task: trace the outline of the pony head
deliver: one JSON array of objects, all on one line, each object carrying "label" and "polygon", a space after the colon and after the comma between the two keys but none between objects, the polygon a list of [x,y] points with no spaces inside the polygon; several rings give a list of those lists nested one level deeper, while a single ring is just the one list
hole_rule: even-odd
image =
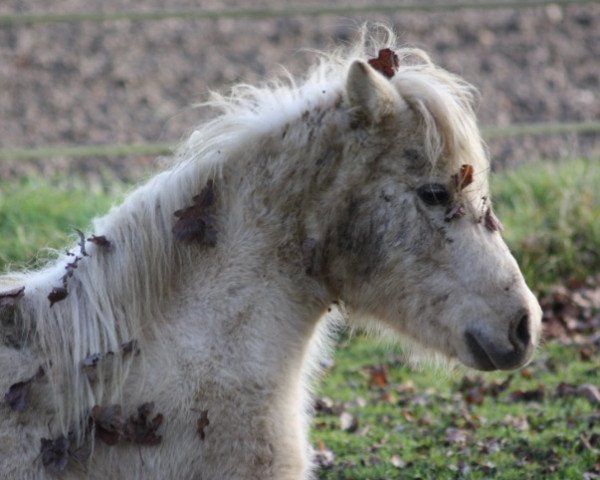
[{"label": "pony head", "polygon": [[515,369],[529,362],[540,336],[541,312],[537,300],[527,286],[516,262],[502,238],[502,225],[494,214],[487,180],[489,165],[473,112],[474,89],[455,76],[433,65],[422,51],[399,51],[399,67],[395,58],[381,69],[376,62],[353,61],[348,69],[344,93],[356,146],[348,152],[347,162],[352,164],[352,172],[345,174],[347,187],[336,204],[323,244],[325,249],[323,275],[329,287],[346,305],[354,318],[374,318],[417,344],[480,370]]}]

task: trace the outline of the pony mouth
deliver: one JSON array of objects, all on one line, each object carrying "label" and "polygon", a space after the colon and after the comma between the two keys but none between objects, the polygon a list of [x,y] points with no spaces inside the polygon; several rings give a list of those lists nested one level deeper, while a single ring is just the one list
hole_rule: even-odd
[{"label": "pony mouth", "polygon": [[507,349],[488,341],[485,336],[472,331],[466,331],[464,337],[470,357],[470,360],[467,365],[482,371],[503,370],[514,370],[522,367],[527,364],[533,354],[534,346],[529,340],[526,344],[513,344]]},{"label": "pony mouth", "polygon": [[471,365],[475,368],[482,371],[489,371],[498,370],[498,368],[493,361],[486,351],[481,345],[475,336],[471,332],[465,333],[465,338],[469,351],[471,355],[475,361],[476,365]]}]

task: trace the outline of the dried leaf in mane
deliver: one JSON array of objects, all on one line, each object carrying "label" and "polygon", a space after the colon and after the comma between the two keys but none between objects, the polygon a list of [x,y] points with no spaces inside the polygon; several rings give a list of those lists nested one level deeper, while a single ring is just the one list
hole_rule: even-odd
[{"label": "dried leaf in mane", "polygon": [[485,213],[484,218],[484,224],[487,229],[493,232],[498,231],[503,231],[504,227],[500,221],[495,215],[490,207],[488,207]]},{"label": "dried leaf in mane", "polygon": [[197,431],[202,441],[203,440],[205,439],[205,433],[204,429],[208,426],[209,426],[210,422],[208,418],[208,410],[202,410],[200,416],[197,421]]},{"label": "dried leaf in mane", "polygon": [[63,300],[68,296],[68,292],[66,288],[64,287],[54,287],[51,291],[47,298],[50,302],[50,306],[51,308],[54,304]]},{"label": "dried leaf in mane", "polygon": [[392,50],[388,48],[379,50],[377,58],[370,59],[368,62],[373,68],[388,78],[392,78],[395,74],[400,64],[398,55]]},{"label": "dried leaf in mane", "polygon": [[9,306],[14,306],[20,298],[22,298],[24,294],[25,286],[19,288],[0,293],[0,307]]},{"label": "dried leaf in mane", "polygon": [[96,405],[93,407],[90,413],[90,417],[95,427],[96,436],[107,445],[112,446],[117,443],[123,434],[123,422],[121,405],[113,404],[103,407]]},{"label": "dried leaf in mane", "polygon": [[94,382],[98,380],[97,371],[97,367],[100,362],[107,357],[115,354],[110,351],[106,353],[97,353],[91,354],[86,357],[82,360],[81,365],[82,370],[86,375],[90,381],[90,382]]},{"label": "dried leaf in mane", "polygon": [[138,341],[135,339],[133,339],[129,341],[122,344],[121,345],[121,351],[124,358],[128,356],[128,355],[132,355],[136,356],[140,354],[140,349],[138,345]]},{"label": "dried leaf in mane", "polygon": [[66,272],[64,276],[62,278],[64,284],[66,289],[66,283],[68,278],[72,277],[74,273],[74,270],[77,269],[78,263],[82,258],[83,257],[76,256],[73,262],[69,262],[65,267]]},{"label": "dried leaf in mane", "polygon": [[177,240],[188,243],[196,242],[213,247],[216,245],[217,233],[214,225],[215,221],[214,216],[214,208],[216,201],[216,194],[213,181],[209,180],[199,195],[193,197],[194,205],[176,211],[174,215],[178,218],[172,230]]},{"label": "dried leaf in mane", "polygon": [[103,235],[98,236],[94,235],[93,235],[86,240],[98,246],[108,248],[111,246],[111,242]]},{"label": "dried leaf in mane", "polygon": [[69,450],[68,440],[62,435],[54,439],[50,439],[42,438],[41,441],[41,451],[40,451],[42,463],[45,467],[55,472],[62,472],[65,468],[68,462]]},{"label": "dried leaf in mane", "polygon": [[79,229],[75,229],[79,237],[79,244],[81,255],[84,257],[89,256],[86,250],[85,245],[86,241],[84,233],[80,230]]},{"label": "dried leaf in mane", "polygon": [[452,176],[454,183],[459,191],[461,191],[472,183],[473,179],[474,170],[473,165],[463,164],[460,169],[459,173]]},{"label": "dried leaf in mane", "polygon": [[124,426],[123,433],[124,438],[139,445],[155,446],[161,443],[162,437],[156,434],[156,432],[160,426],[163,420],[163,415],[159,413],[150,420],[151,413],[154,407],[153,402],[145,403],[138,407],[138,411],[137,415],[132,415]]},{"label": "dried leaf in mane", "polygon": [[31,386],[33,382],[43,377],[45,373],[42,367],[39,367],[38,371],[30,378],[24,381],[18,382],[10,386],[8,392],[3,396],[13,411],[24,412],[28,405],[28,397]]}]

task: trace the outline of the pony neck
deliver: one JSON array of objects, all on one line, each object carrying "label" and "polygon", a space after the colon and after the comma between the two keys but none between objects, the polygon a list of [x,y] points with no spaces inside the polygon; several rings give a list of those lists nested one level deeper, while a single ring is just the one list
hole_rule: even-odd
[{"label": "pony neck", "polygon": [[[78,244],[44,270],[16,277],[27,288],[18,312],[31,349],[35,354],[34,370],[42,366],[51,392],[54,428],[83,435],[91,406],[125,402],[125,390],[134,391],[141,378],[130,373],[152,372],[151,363],[165,361],[174,350],[194,365],[214,364],[214,351],[240,351],[239,363],[256,365],[251,376],[263,380],[269,376],[280,380],[292,371],[311,372],[304,364],[318,331],[317,323],[333,299],[321,280],[307,272],[306,245],[315,233],[319,212],[311,212],[310,199],[324,192],[343,153],[335,141],[323,142],[336,137],[335,109],[307,111],[296,124],[282,125],[281,130],[261,137],[248,149],[237,148],[224,163],[207,167],[189,161],[161,174],[128,196],[124,203],[94,223],[94,234],[105,236],[111,247],[85,242],[86,257]],[[200,192],[208,179],[213,177],[220,197],[217,210],[218,236],[216,247],[180,243],[173,237],[174,212],[189,205],[192,197]],[[111,363],[92,384],[81,365],[92,356],[120,355],[125,344],[134,341],[142,354]],[[54,288],[66,286],[67,295],[52,304],[49,296]],[[66,268],[76,255],[82,257],[72,275],[64,281]],[[200,372],[189,383],[190,389],[200,381]],[[270,358],[267,370],[264,358]],[[298,382],[299,374],[290,376]],[[286,391],[298,392],[290,386]]]}]

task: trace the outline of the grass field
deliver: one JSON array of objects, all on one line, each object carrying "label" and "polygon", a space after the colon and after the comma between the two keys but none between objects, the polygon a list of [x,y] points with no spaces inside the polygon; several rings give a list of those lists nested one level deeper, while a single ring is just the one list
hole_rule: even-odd
[{"label": "grass field", "polygon": [[582,278],[600,272],[600,161],[586,161],[580,160],[557,164],[549,163],[528,165],[492,177],[492,191],[497,212],[506,227],[505,238],[515,254],[529,284],[539,290],[551,283],[572,278]]},{"label": "grass field", "polygon": [[[332,366],[328,369],[318,392],[318,412],[311,434],[323,466],[318,473],[321,479],[452,479],[456,478],[541,479],[591,479],[600,474],[600,406],[585,385],[600,386],[600,355],[597,348],[582,354],[581,340],[569,344],[549,343],[541,347],[532,364],[522,372],[480,375],[460,369],[449,372],[426,368],[415,370],[404,364],[400,350],[359,334],[350,338],[342,334]],[[554,283],[583,278],[600,272],[600,167],[597,162],[583,160],[560,164],[539,164],[496,175],[493,181],[494,205],[506,228],[505,237],[515,253],[530,284],[540,293]],[[36,253],[41,248],[62,248],[73,236],[74,228],[85,228],[94,214],[105,211],[125,192],[125,186],[109,182],[92,190],[77,181],[61,179],[28,179],[8,184],[0,182],[0,269],[17,265],[37,266],[41,261]]]}]

